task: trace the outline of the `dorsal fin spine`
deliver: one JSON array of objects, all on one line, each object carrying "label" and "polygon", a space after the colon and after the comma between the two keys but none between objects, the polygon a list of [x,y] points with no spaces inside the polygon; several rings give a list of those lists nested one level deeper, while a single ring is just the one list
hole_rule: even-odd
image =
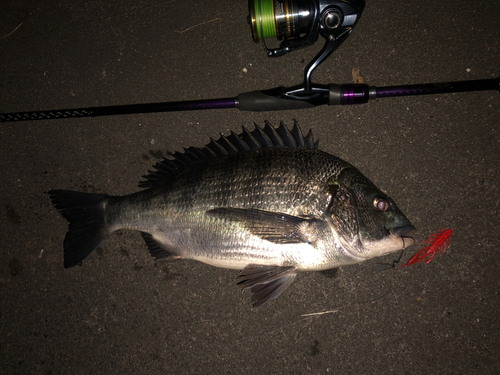
[{"label": "dorsal fin spine", "polygon": [[272,142],[274,147],[284,147],[285,145],[283,141],[276,131],[274,127],[271,126],[269,122],[266,121],[265,124],[264,131],[269,138],[270,138]]},{"label": "dorsal fin spine", "polygon": [[217,141],[228,153],[229,154],[233,154],[238,153],[238,149],[223,135],[221,134],[219,139]]},{"label": "dorsal fin spine", "polygon": [[258,140],[244,127],[242,127],[243,132],[240,136],[249,146],[251,150],[256,150],[262,148],[262,147]]},{"label": "dorsal fin spine", "polygon": [[297,144],[293,136],[283,122],[281,122],[279,127],[276,130],[287,147],[291,147],[293,148],[297,147]]},{"label": "dorsal fin spine", "polygon": [[264,149],[273,147],[273,145],[272,140],[268,137],[260,126],[256,125],[256,127],[252,134],[259,142]]},{"label": "dorsal fin spine", "polygon": [[291,131],[292,134],[297,144],[298,149],[299,148],[303,148],[305,147],[303,134],[302,133],[299,127],[297,122],[294,122],[294,125]]},{"label": "dorsal fin spine", "polygon": [[212,139],[211,140],[211,141],[206,147],[210,149],[217,157],[221,157],[226,156],[229,154],[227,150],[222,147],[218,142]]},{"label": "dorsal fin spine", "polygon": [[231,135],[228,137],[227,137],[236,148],[241,152],[247,152],[251,150],[248,144],[242,140],[239,136],[232,131],[231,130]]}]

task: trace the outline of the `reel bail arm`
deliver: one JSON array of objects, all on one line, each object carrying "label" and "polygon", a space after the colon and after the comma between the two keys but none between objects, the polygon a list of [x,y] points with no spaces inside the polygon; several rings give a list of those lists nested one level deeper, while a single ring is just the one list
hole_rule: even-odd
[{"label": "reel bail arm", "polygon": [[352,29],[348,29],[341,32],[340,35],[336,36],[335,33],[329,34],[326,39],[325,43],[322,49],[310,63],[306,67],[304,73],[304,91],[307,92],[311,91],[312,84],[311,81],[312,72],[323,62],[345,41],[352,31]]}]

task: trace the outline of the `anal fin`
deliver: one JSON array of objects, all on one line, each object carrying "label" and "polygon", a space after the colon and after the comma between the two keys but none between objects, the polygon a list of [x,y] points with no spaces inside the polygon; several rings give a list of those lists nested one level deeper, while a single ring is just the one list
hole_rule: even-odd
[{"label": "anal fin", "polygon": [[291,283],[297,274],[293,266],[284,267],[278,266],[247,265],[240,273],[238,277],[238,286],[242,288],[243,290],[250,289],[253,294],[252,299],[253,307],[257,307],[261,306],[270,300],[274,299],[280,295]]},{"label": "anal fin", "polygon": [[151,255],[157,260],[167,260],[171,261],[172,260],[181,259],[182,257],[174,253],[169,250],[163,245],[155,240],[151,234],[144,232],[140,232],[147,245],[149,251]]}]

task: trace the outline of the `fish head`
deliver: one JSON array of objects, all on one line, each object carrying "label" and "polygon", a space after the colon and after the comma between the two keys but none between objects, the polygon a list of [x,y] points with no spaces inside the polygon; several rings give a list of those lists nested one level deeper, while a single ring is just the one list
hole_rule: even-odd
[{"label": "fish head", "polygon": [[327,212],[327,216],[343,247],[354,259],[361,261],[385,255],[408,247],[414,244],[414,239],[406,235],[416,230],[410,222],[397,206],[394,201],[379,189],[353,166],[343,170],[329,186],[329,200]]}]

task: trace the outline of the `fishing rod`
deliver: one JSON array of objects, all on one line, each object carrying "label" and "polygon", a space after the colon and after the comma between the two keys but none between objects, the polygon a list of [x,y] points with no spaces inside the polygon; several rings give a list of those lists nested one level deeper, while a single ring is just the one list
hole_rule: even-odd
[{"label": "fishing rod", "polygon": [[[326,40],[321,50],[306,67],[304,71],[304,80],[302,84],[287,88],[282,86],[266,90],[259,90],[240,94],[235,97],[226,98],[123,105],[9,113],[0,114],[0,122],[106,116],[132,114],[234,108],[244,111],[275,111],[313,108],[322,105],[344,105],[363,104],[378,98],[492,90],[500,91],[500,78],[407,85],[377,87],[364,84],[316,84],[311,81],[312,72],[331,55],[349,36],[358,22],[365,5],[364,0],[249,0],[249,14],[247,20],[250,25],[253,39],[256,43],[262,42],[268,57],[279,57],[293,51],[313,45],[320,35]],[[275,37],[281,41],[279,47],[269,49],[264,40]]]},{"label": "fishing rod", "polygon": [[313,86],[314,94],[301,95],[300,89],[288,89],[281,87],[269,90],[244,93],[232,98],[168,102],[82,108],[72,109],[24,112],[0,114],[0,122],[89,117],[162,112],[234,108],[246,111],[269,111],[313,108],[319,105],[339,105],[362,104],[374,99],[402,96],[420,95],[488,90],[499,90],[500,84],[500,78],[489,79],[409,85],[380,87],[369,86],[365,84],[353,84],[321,86]]}]

